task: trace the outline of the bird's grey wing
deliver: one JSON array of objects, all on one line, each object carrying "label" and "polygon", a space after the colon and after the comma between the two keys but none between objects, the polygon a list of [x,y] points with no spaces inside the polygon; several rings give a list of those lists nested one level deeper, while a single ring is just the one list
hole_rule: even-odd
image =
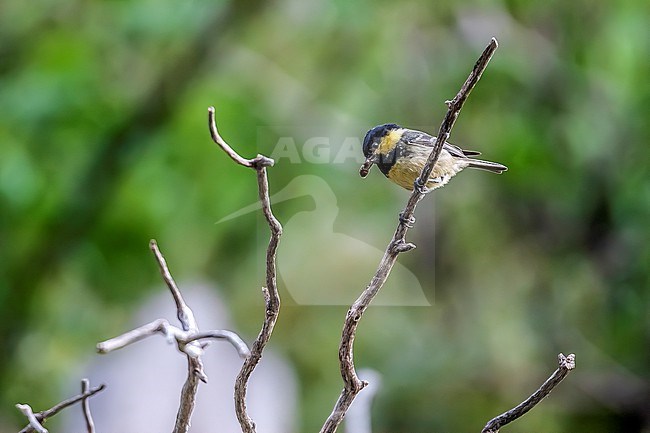
[{"label": "bird's grey wing", "polygon": [[410,144],[424,146],[429,147],[433,147],[436,138],[428,134],[420,131],[411,130],[407,130],[402,134],[402,139]]},{"label": "bird's grey wing", "polygon": [[[412,144],[430,147],[434,146],[436,138],[424,132],[412,130],[408,130],[403,134],[402,138]],[[449,152],[453,156],[461,158],[480,155],[481,153],[477,151],[465,150],[456,145],[446,142],[443,149]]]}]

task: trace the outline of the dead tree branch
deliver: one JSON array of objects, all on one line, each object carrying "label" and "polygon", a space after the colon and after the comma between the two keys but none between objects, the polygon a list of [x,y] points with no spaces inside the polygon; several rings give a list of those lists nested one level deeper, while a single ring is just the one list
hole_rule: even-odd
[{"label": "dead tree branch", "polygon": [[280,299],[277,287],[276,255],[280,237],[282,233],[282,227],[272,212],[269,195],[267,167],[273,166],[274,160],[259,154],[254,159],[246,159],[242,157],[220,136],[216,124],[214,107],[209,107],[208,112],[209,129],[213,140],[229,157],[242,166],[255,169],[257,174],[258,193],[264,216],[269,226],[271,235],[266,254],[266,286],[262,288],[265,301],[265,316],[261,330],[253,344],[250,353],[246,358],[235,383],[235,411],[243,432],[248,433],[255,433],[255,422],[247,415],[246,400],[247,387],[250,376],[262,357],[263,351],[271,336],[279,314],[280,306]]},{"label": "dead tree branch", "polygon": [[414,249],[414,245],[405,241],[406,234],[414,219],[413,217],[417,203],[426,195],[425,186],[437,161],[445,141],[449,138],[451,130],[465,101],[486,68],[498,45],[496,39],[492,39],[477,61],[471,73],[455,97],[450,101],[446,101],[448,112],[443,120],[438,133],[436,143],[421,174],[415,182],[414,189],[405,208],[401,214],[399,223],[391,241],[387,247],[376,272],[367,287],[349,309],[345,319],[339,351],[340,368],[344,387],[331,413],[321,429],[321,433],[334,433],[341,422],[355,397],[368,383],[359,379],[355,370],[353,355],[353,347],[356,331],[360,320],[367,308],[387,279],[400,253]]},{"label": "dead tree branch", "polygon": [[510,423],[519,418],[529,411],[543,400],[575,367],[575,356],[573,353],[565,357],[561,352],[558,356],[558,369],[542,384],[540,388],[536,391],[527,399],[515,407],[489,421],[480,433],[498,433],[500,428]]},{"label": "dead tree branch", "polygon": [[171,293],[177,308],[177,317],[181,324],[182,329],[172,325],[165,319],[159,319],[125,333],[121,335],[97,344],[97,351],[102,354],[117,350],[157,333],[164,335],[170,343],[176,342],[178,350],[187,355],[188,365],[188,376],[182,389],[180,403],[173,433],[188,433],[192,414],[195,404],[199,381],[207,382],[207,377],[204,372],[201,358],[206,344],[204,340],[215,339],[223,339],[231,343],[243,358],[250,352],[244,342],[235,332],[224,330],[200,331],[193,312],[183,298],[169,270],[166,262],[155,240],[150,240],[150,247],[160,268],[161,274]]},{"label": "dead tree branch", "polygon": [[155,240],[150,240],[150,248],[152,251],[160,268],[161,274],[171,293],[177,308],[177,316],[182,326],[183,330],[188,331],[196,331],[198,327],[193,311],[188,307],[169,270],[165,259],[159,249]]},{"label": "dead tree branch", "polygon": [[[62,410],[92,396],[105,389],[106,385],[103,384],[98,386],[69,399],[62,401],[51,408],[34,414],[35,418],[41,425],[49,418],[57,414]],[[31,433],[37,431],[34,425],[30,421],[30,424],[22,429],[19,433]]]}]

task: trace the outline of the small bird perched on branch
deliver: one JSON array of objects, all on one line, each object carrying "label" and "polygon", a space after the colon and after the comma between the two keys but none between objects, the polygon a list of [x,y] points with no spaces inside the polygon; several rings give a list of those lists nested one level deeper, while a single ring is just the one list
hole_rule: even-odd
[{"label": "small bird perched on branch", "polygon": [[[365,178],[373,164],[377,165],[382,173],[390,180],[405,189],[410,190],[414,189],[414,183],[421,173],[436,142],[436,138],[426,133],[401,127],[395,124],[383,124],[370,129],[365,136],[363,144],[363,150],[366,160],[360,170],[360,175]],[[445,142],[439,157],[425,186],[428,191],[444,186],[455,175],[467,167],[485,170],[499,174],[507,170],[506,166],[493,162],[474,159],[480,152],[464,150],[455,145]]]}]

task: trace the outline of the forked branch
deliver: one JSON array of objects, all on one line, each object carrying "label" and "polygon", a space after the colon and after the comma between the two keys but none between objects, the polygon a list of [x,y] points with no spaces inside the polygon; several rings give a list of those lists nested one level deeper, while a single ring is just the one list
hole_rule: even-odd
[{"label": "forked branch", "polygon": [[[42,424],[49,418],[57,414],[64,409],[81,401],[85,401],[90,397],[105,389],[106,387],[103,383],[102,385],[89,389],[74,397],[65,400],[46,410],[35,413],[31,412],[31,408],[27,405],[17,405],[18,408],[27,416],[30,423],[18,433],[31,433],[37,431],[41,431],[37,425],[38,424],[42,430],[43,429]],[[29,415],[30,411],[37,422],[35,424]]]},{"label": "forked branch", "polygon": [[254,159],[246,159],[242,157],[220,136],[216,124],[214,107],[209,107],[208,112],[209,128],[213,141],[227,153],[229,157],[242,166],[255,169],[257,174],[258,193],[263,213],[271,231],[271,235],[266,254],[266,286],[262,288],[265,300],[265,317],[260,332],[252,345],[250,353],[245,360],[235,384],[235,411],[243,432],[248,433],[255,433],[255,424],[247,413],[246,400],[247,387],[250,376],[262,357],[263,351],[271,336],[279,314],[280,306],[280,300],[276,281],[277,277],[276,256],[279,240],[282,233],[282,227],[272,212],[269,195],[267,167],[273,166],[274,160],[259,154]]},{"label": "forked branch", "polygon": [[191,417],[195,404],[199,381],[207,382],[207,377],[204,372],[201,358],[206,344],[204,340],[217,339],[222,339],[231,343],[242,357],[247,357],[249,352],[248,348],[243,340],[235,332],[223,330],[200,331],[193,312],[185,301],[172,276],[155,240],[150,240],[150,247],[160,268],[161,274],[171,293],[177,308],[177,316],[181,324],[181,328],[172,325],[165,319],[159,319],[125,333],[121,335],[97,344],[98,353],[108,353],[122,348],[152,335],[159,333],[165,336],[170,343],[175,342],[179,351],[187,355],[188,365],[188,376],[182,389],[180,402],[173,433],[187,433],[190,426]]},{"label": "forked branch", "polygon": [[413,217],[417,203],[424,197],[426,184],[439,157],[444,143],[447,139],[465,101],[486,68],[498,45],[496,39],[492,39],[477,61],[472,71],[456,96],[450,101],[446,101],[448,112],[443,120],[438,133],[436,143],[421,174],[415,182],[414,189],[405,208],[401,214],[400,221],[391,241],[387,247],[376,272],[367,287],[349,309],[345,319],[339,351],[340,368],[344,386],[332,412],[329,416],[321,429],[321,433],[334,433],[342,421],[356,395],[368,384],[358,378],[355,368],[353,356],[354,339],[359,322],[367,308],[387,279],[394,265],[399,254],[413,249],[414,245],[405,241],[405,237]]}]

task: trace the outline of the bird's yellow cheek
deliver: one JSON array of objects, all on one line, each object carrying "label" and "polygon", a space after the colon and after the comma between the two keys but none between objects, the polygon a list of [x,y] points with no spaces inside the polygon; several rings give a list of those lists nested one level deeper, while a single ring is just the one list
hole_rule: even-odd
[{"label": "bird's yellow cheek", "polygon": [[391,131],[382,138],[379,144],[378,149],[378,153],[382,155],[386,155],[392,151],[395,147],[399,141],[404,131],[403,129],[397,129],[392,131]]}]

